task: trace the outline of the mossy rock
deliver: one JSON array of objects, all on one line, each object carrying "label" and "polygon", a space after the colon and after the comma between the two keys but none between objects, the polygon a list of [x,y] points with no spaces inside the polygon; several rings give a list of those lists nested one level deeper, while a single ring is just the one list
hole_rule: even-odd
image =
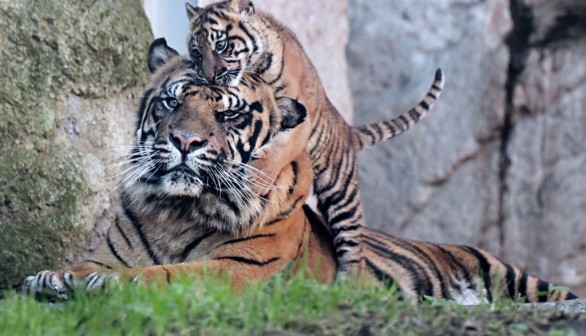
[{"label": "mossy rock", "polygon": [[145,89],[146,51],[152,38],[148,24],[139,1],[20,0],[0,2],[0,76],[3,80],[0,90],[0,230],[0,290],[17,286],[25,276],[41,270],[58,268],[85,248],[91,233],[96,231],[97,223],[109,217],[111,200],[116,198],[111,185],[103,180],[109,146],[131,145],[118,142],[131,140],[137,93]]}]

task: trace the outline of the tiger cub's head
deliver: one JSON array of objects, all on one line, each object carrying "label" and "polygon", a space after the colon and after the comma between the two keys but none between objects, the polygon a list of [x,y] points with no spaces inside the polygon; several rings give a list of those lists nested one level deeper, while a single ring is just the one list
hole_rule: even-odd
[{"label": "tiger cub's head", "polygon": [[290,127],[290,120],[285,120],[278,108],[284,108],[296,120],[303,121],[306,109],[294,99],[285,99],[277,105],[272,90],[263,83],[250,79],[247,84],[234,87],[209,86],[198,80],[193,62],[167,46],[164,38],[153,41],[149,53],[149,69],[153,72],[152,85],[146,92],[141,103],[138,126],[136,132],[137,144],[130,160],[131,167],[126,174],[122,184],[125,198],[141,211],[152,211],[162,216],[168,211],[170,215],[193,217],[205,221],[219,229],[237,231],[263,211],[263,197],[253,194],[245,181],[257,173],[248,166],[253,151],[269,141],[274,134],[280,131],[285,121]]},{"label": "tiger cub's head", "polygon": [[200,8],[186,4],[190,25],[190,34],[188,38],[188,48],[191,56],[202,76],[206,81],[226,86],[237,86],[245,73],[262,73],[271,63],[270,56],[266,53],[269,42],[277,39],[276,33],[261,29],[259,25],[253,23],[258,19],[251,0],[226,0]]}]

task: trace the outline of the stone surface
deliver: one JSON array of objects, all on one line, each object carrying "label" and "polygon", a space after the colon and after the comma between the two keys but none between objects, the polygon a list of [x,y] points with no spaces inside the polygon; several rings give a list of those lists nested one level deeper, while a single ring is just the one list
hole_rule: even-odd
[{"label": "stone surface", "polygon": [[586,242],[586,85],[586,40],[586,3],[578,0],[570,1],[471,0],[417,1],[349,0],[350,38],[347,51],[356,125],[395,116],[417,103],[428,89],[435,67],[443,67],[446,77],[445,92],[435,110],[422,122],[406,134],[361,154],[361,187],[368,225],[396,234],[423,240],[469,244],[482,247],[538,276],[572,287],[580,295],[586,295]]},{"label": "stone surface", "polygon": [[[345,54],[345,50],[348,39],[349,26],[347,16],[348,0],[325,1],[305,0],[290,1],[286,0],[254,0],[255,8],[272,14],[294,32],[317,69],[329,98],[347,120],[352,120],[352,103],[347,74],[347,64]],[[199,0],[200,7],[217,1],[214,0]]]},{"label": "stone surface", "polygon": [[586,300],[581,299],[579,300],[572,300],[564,301],[557,303],[545,303],[525,304],[521,306],[521,309],[536,310],[542,310],[555,311],[562,312],[570,314],[586,314]]},{"label": "stone surface", "polygon": [[129,152],[129,148],[118,145],[131,143],[138,94],[144,89],[146,49],[151,40],[148,24],[138,2],[107,2],[22,0],[0,2],[0,77],[4,81],[0,87],[0,196],[0,289],[18,285],[25,276],[41,270],[64,266],[85,248],[91,248],[111,217],[108,209],[116,194],[113,190],[114,182],[105,178],[116,173],[106,168],[118,154]]}]

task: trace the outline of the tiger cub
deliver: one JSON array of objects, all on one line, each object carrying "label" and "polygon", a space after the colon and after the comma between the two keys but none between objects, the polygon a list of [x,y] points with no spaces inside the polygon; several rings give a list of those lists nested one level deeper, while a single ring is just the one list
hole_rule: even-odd
[{"label": "tiger cub", "polygon": [[284,132],[305,121],[306,109],[294,99],[281,99],[282,109],[285,103],[287,111],[279,111],[272,90],[264,84],[251,79],[248,84],[230,88],[204,85],[197,78],[192,61],[179,55],[167,46],[163,38],[152,43],[149,54],[149,68],[153,74],[152,85],[145,93],[140,105],[136,144],[129,161],[130,168],[122,182],[120,209],[103,242],[91,256],[71,270],[41,272],[25,279],[23,292],[39,297],[45,295],[53,299],[68,299],[75,289],[96,290],[103,289],[108,279],[121,281],[120,277],[167,282],[179,275],[201,274],[204,269],[220,275],[231,273],[234,288],[241,289],[246,282],[265,279],[286,265],[305,259],[318,279],[325,282],[333,282],[336,266],[327,229],[318,222],[309,223],[302,208],[310,189],[313,177],[309,155],[305,153],[289,161],[277,176],[277,182],[286,188],[274,188],[262,197],[253,193],[244,182],[248,174],[256,174],[246,165],[252,152],[265,143],[275,134]]},{"label": "tiger cub", "polygon": [[441,70],[437,71],[433,86],[419,105],[395,119],[360,127],[354,127],[347,124],[327,97],[316,70],[293,33],[269,14],[256,11],[251,0],[226,0],[199,9],[186,4],[191,33],[188,39],[188,48],[191,57],[197,66],[202,80],[226,86],[237,86],[246,81],[245,75],[256,75],[269,84],[280,102],[281,97],[294,97],[304,104],[309,114],[309,122],[277,137],[253,153],[254,161],[250,164],[267,173],[271,181],[290,157],[295,157],[306,148],[298,144],[304,144],[311,155],[315,177],[313,187],[317,197],[319,209],[326,218],[334,233],[334,244],[339,267],[339,276],[344,276],[349,270],[356,271],[360,269],[363,258],[358,240],[359,228],[363,226],[363,213],[358,186],[356,154],[359,150],[400,134],[408,129],[426,115],[440,95],[444,82]]}]

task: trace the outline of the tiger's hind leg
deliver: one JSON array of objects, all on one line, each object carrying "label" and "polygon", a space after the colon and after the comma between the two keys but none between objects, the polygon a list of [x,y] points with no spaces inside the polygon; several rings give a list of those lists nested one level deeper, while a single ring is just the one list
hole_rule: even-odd
[{"label": "tiger's hind leg", "polygon": [[364,225],[363,218],[363,210],[360,200],[360,193],[358,185],[358,169],[355,154],[350,151],[350,146],[338,146],[348,152],[330,153],[327,168],[314,167],[315,174],[314,187],[318,201],[318,207],[332,230],[335,253],[338,264],[337,278],[343,278],[348,275],[361,276],[364,265],[364,261],[360,239],[361,229]]}]

